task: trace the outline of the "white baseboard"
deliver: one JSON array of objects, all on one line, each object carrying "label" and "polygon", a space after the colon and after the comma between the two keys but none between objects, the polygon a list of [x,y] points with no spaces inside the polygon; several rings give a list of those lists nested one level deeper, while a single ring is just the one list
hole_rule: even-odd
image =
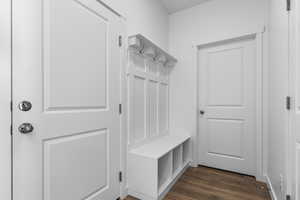
[{"label": "white baseboard", "polygon": [[128,195],[130,195],[136,198],[144,200],[157,200],[154,198],[149,196],[135,191],[130,189],[128,189]]},{"label": "white baseboard", "polygon": [[125,199],[128,195],[128,188],[125,188],[125,190],[124,188],[122,192],[121,190],[121,199]]},{"label": "white baseboard", "polygon": [[275,192],[270,179],[266,174],[265,178],[266,178],[268,188],[271,196],[272,200],[278,200],[278,199]]},{"label": "white baseboard", "polygon": [[266,183],[267,181],[265,176],[257,176],[255,177],[257,181],[261,182]]}]

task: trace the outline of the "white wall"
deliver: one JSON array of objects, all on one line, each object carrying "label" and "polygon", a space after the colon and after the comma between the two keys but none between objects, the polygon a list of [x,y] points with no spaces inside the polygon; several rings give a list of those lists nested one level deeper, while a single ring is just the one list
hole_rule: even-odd
[{"label": "white wall", "polygon": [[10,74],[11,67],[10,42],[10,4],[11,0],[2,0],[0,4],[0,22],[1,26],[0,31],[0,64],[1,68],[0,77],[0,199],[10,199],[10,180],[10,149],[11,145],[10,134],[10,79],[11,81]]},{"label": "white wall", "polygon": [[127,22],[127,30],[128,36],[135,34],[140,33],[165,50],[168,48],[168,30],[169,26],[168,21],[168,15],[167,11],[163,5],[159,0],[102,0],[125,17]]},{"label": "white wall", "polygon": [[[172,128],[178,128],[187,130],[195,136],[197,131],[197,66],[196,62],[197,60],[195,47],[192,45],[198,45],[205,42],[216,41],[233,37],[244,34],[258,32],[265,24],[266,20],[267,0],[210,0],[198,6],[170,15],[170,28],[169,32],[170,36],[169,44],[171,54],[178,58],[179,62],[171,74],[170,87],[170,127],[172,133]],[[197,153],[194,151],[194,159],[197,159]]]}]

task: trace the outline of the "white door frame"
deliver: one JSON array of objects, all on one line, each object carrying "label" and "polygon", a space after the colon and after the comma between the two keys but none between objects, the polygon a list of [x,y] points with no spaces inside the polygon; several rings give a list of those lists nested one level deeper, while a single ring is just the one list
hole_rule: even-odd
[{"label": "white door frame", "polygon": [[120,160],[121,165],[122,179],[123,179],[121,183],[120,194],[121,199],[125,199],[128,194],[127,187],[127,143],[128,139],[127,128],[127,79],[126,75],[127,63],[127,54],[128,42],[127,38],[128,38],[126,25],[128,20],[124,17],[120,16],[123,23],[121,24],[123,25],[121,33],[122,33],[122,44],[123,42],[121,49],[121,59],[122,64],[120,65],[121,67],[120,81],[121,87],[120,85],[121,93],[121,100],[120,104],[122,105],[121,110],[120,131],[121,139],[120,137],[121,153],[121,162]]},{"label": "white door frame", "polygon": [[1,0],[0,7],[0,22],[1,26],[0,41],[0,64],[1,68],[0,79],[0,135],[0,199],[11,200],[11,137],[10,133],[11,117],[10,105],[11,99],[11,65],[12,67],[11,58],[11,0]]},{"label": "white door frame", "polygon": [[194,155],[193,155],[195,163],[192,165],[198,165],[199,161],[199,124],[199,113],[198,115],[199,107],[199,70],[198,55],[199,47],[219,42],[241,39],[254,35],[256,43],[257,73],[256,75],[257,79],[256,100],[257,98],[256,115],[256,122],[257,126],[256,130],[257,134],[256,138],[257,140],[257,153],[256,157],[257,159],[256,176],[257,180],[265,181],[265,174],[267,166],[267,125],[268,127],[267,118],[267,91],[268,79],[267,68],[264,62],[264,51],[263,47],[264,39],[265,27],[256,32],[239,34],[232,37],[224,38],[212,41],[199,43],[193,46],[195,51],[197,70],[197,110],[196,114],[197,120],[197,132],[194,145],[193,149]]},{"label": "white door frame", "polygon": [[[127,29],[126,25],[127,23],[127,19],[121,15],[121,14],[114,10],[112,11],[119,16],[121,24],[121,29],[120,31],[121,35],[120,46],[121,44],[120,51],[121,58],[120,63],[120,102],[121,108],[120,116],[121,114],[120,123],[120,169],[122,177],[121,178],[122,180],[120,184],[120,198],[123,199],[128,195],[127,190],[127,116],[127,105],[126,86],[127,82],[126,81],[126,76],[127,54],[127,49],[128,45],[127,38]],[[112,8],[111,8],[105,4],[107,8],[108,8],[112,10]]]},{"label": "white door frame", "polygon": [[300,25],[299,27],[300,19],[300,3],[297,1],[292,1],[292,8],[289,13],[289,48],[290,52],[289,57],[289,81],[288,92],[292,99],[292,103],[291,112],[288,113],[289,117],[288,125],[289,131],[287,135],[287,139],[286,164],[286,171],[287,175],[286,179],[287,185],[287,194],[291,195],[291,198],[297,200],[300,198],[300,192],[296,189],[300,188],[300,184],[298,181],[297,177],[300,177],[300,171],[296,169],[299,168],[297,158],[299,158],[300,150],[300,144],[297,140],[297,130],[296,125],[297,121],[297,112],[299,112],[299,99],[297,99],[298,95],[297,86],[299,82],[299,73],[300,55],[299,57],[300,49],[300,37],[298,36],[300,32]]}]

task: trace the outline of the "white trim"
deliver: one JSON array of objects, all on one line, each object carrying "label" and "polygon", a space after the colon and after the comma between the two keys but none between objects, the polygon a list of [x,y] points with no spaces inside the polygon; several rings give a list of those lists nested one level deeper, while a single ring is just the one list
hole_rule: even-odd
[{"label": "white trim", "polygon": [[[294,196],[292,186],[293,179],[292,176],[294,170],[293,167],[295,161],[293,158],[296,154],[295,149],[295,145],[293,144],[294,138],[292,137],[294,129],[294,122],[296,122],[296,113],[297,107],[296,109],[294,105],[290,113],[288,110],[286,113],[287,123],[287,127],[285,138],[285,167],[286,175],[285,179],[286,184],[284,190],[285,190],[285,194],[289,194]],[[294,57],[293,53],[296,53],[297,43],[297,36],[294,35],[293,31],[298,31],[295,29],[297,25],[295,23],[295,27],[293,27],[293,23],[294,23],[297,17],[293,16],[294,12],[293,13],[289,12],[288,15],[288,51],[288,87],[287,96],[291,96],[292,100],[296,98],[296,94],[294,90],[296,87],[296,81],[297,71],[294,67],[294,60],[293,62]],[[295,52],[293,52],[293,47],[295,47]]]},{"label": "white trim", "polygon": [[128,43],[127,36],[126,19],[121,17],[120,18],[122,28],[121,32],[122,38],[122,42],[123,44],[121,48],[121,65],[120,78],[121,100],[120,104],[122,105],[122,111],[120,123],[121,123],[120,128],[120,142],[121,146],[120,151],[121,158],[120,165],[120,169],[122,173],[123,179],[120,185],[120,195],[121,199],[125,199],[128,194],[127,185],[127,142],[128,138],[127,129],[127,94],[126,89],[127,81],[126,77],[127,61],[127,51]]},{"label": "white trim", "polygon": [[199,75],[198,56],[198,47],[197,45],[193,45],[192,48],[194,53],[191,55],[193,56],[194,66],[196,66],[196,72],[195,77],[196,75],[196,81],[197,85],[195,89],[196,89],[195,93],[197,94],[196,97],[197,108],[194,113],[196,118],[196,131],[195,135],[192,135],[192,143],[191,141],[192,147],[192,167],[197,167],[199,163],[199,132],[198,134],[199,126],[199,117],[198,113],[199,109],[199,80],[200,82]]},{"label": "white trim", "polygon": [[128,195],[129,194],[132,196],[140,198],[138,199],[147,200],[157,200],[147,195],[134,191],[129,189],[128,191]]},{"label": "white trim", "polygon": [[241,39],[254,36],[254,40],[256,41],[257,61],[257,75],[258,79],[257,84],[257,106],[256,110],[257,134],[257,155],[256,178],[260,181],[264,181],[264,171],[266,163],[264,161],[266,155],[263,150],[267,148],[267,141],[264,140],[266,134],[264,127],[268,126],[265,113],[267,110],[265,109],[266,103],[265,97],[263,94],[267,88],[265,85],[268,79],[268,75],[264,73],[265,71],[264,55],[263,42],[263,36],[265,32],[265,27],[264,27],[258,31],[260,32],[250,33],[238,34],[234,37],[223,38],[219,40],[215,40],[208,42],[204,42],[191,46],[194,50],[194,54],[193,54],[197,71],[196,75],[197,77],[197,94],[196,98],[197,104],[196,116],[197,122],[197,132],[193,139],[195,141],[193,147],[193,166],[197,166],[200,162],[199,157],[199,122],[198,118],[199,102],[199,75],[198,56],[199,47],[208,45],[210,44],[233,40]]},{"label": "white trim", "polygon": [[265,177],[269,191],[271,196],[272,200],[277,200],[276,194],[271,182],[269,177],[267,176],[265,176]]},{"label": "white trim", "polygon": [[1,68],[0,79],[0,134],[0,193],[0,199],[11,200],[11,138],[10,134],[11,114],[10,110],[11,92],[11,0],[1,0],[0,7],[1,32],[0,37],[0,64]]},{"label": "white trim", "polygon": [[297,181],[298,176],[299,178],[297,167],[297,160],[298,148],[300,148],[299,144],[297,144],[297,126],[297,117],[299,110],[297,107],[299,105],[298,92],[297,90],[299,70],[297,69],[299,65],[300,61],[299,53],[300,51],[300,37],[298,36],[300,31],[299,29],[300,15],[299,9],[300,5],[298,1],[292,1],[292,8],[289,14],[289,76],[289,81],[288,92],[292,99],[292,110],[288,114],[289,119],[288,124],[288,129],[286,148],[286,171],[287,175],[286,179],[287,185],[287,193],[291,195],[292,199],[299,200],[299,191],[297,191],[299,187]]},{"label": "white trim", "polygon": [[256,54],[257,64],[256,62],[257,68],[257,73],[256,104],[257,104],[256,109],[256,133],[257,147],[256,145],[257,153],[256,157],[257,159],[256,176],[257,180],[261,181],[264,180],[263,173],[263,37],[263,33],[257,33],[256,36]]},{"label": "white trim", "polygon": [[212,40],[208,41],[207,40],[203,41],[199,40],[200,41],[194,42],[195,43],[191,46],[198,48],[200,46],[208,45],[214,43],[226,41],[234,39],[243,38],[247,36],[256,35],[261,33],[265,33],[266,29],[266,28],[264,25],[263,27],[259,27],[254,30],[251,30],[238,33],[225,37],[220,38],[216,38]]},{"label": "white trim", "polygon": [[105,1],[101,0],[96,0],[96,1],[106,8],[112,12],[116,15],[120,17],[122,17],[122,15],[110,5],[108,5]]},{"label": "white trim", "polygon": [[262,151],[262,170],[263,176],[267,175],[268,171],[268,159],[269,153],[268,155],[269,150],[268,146],[269,137],[268,139],[269,127],[269,61],[268,57],[269,51],[268,45],[269,47],[269,36],[268,31],[266,31],[262,33],[262,49],[263,47],[262,55],[263,53],[262,60],[263,60],[262,65],[263,70],[262,71],[262,121]]},{"label": "white trim", "polygon": [[294,167],[295,165],[296,170],[294,171],[295,173],[295,178],[294,182],[296,183],[292,184],[295,186],[294,190],[296,190],[291,192],[293,192],[292,195],[295,196],[294,200],[299,200],[300,198],[300,190],[299,192],[300,184],[299,182],[300,178],[300,169],[299,171],[300,165],[299,166],[300,162],[300,143],[297,143],[296,145],[295,162]]}]

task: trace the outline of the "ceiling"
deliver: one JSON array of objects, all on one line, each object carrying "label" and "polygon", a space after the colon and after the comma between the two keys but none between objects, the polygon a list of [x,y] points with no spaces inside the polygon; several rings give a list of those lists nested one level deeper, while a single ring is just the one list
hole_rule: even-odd
[{"label": "ceiling", "polygon": [[164,5],[168,11],[169,14],[174,13],[178,11],[193,7],[204,2],[204,1],[208,1],[206,0],[161,0]]}]

